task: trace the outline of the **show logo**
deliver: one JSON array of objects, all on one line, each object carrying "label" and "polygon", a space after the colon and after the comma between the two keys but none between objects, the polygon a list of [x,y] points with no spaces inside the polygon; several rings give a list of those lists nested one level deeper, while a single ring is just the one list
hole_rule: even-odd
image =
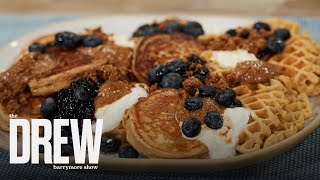
[{"label": "show logo", "polygon": [[[99,160],[100,146],[101,141],[103,120],[97,118],[95,132],[92,131],[91,119],[83,119],[82,134],[79,133],[78,120],[76,119],[58,119],[60,120],[53,123],[49,120],[45,119],[33,119],[29,121],[25,119],[10,119],[10,164],[24,164],[30,162],[33,164],[39,164],[39,146],[43,144],[44,150],[44,164],[69,164],[69,156],[61,156],[61,145],[68,143],[68,137],[61,137],[61,128],[64,126],[71,126],[71,130],[73,142],[74,158],[74,164],[86,164],[86,156],[88,164],[98,164]],[[18,146],[20,145],[18,137],[18,128],[22,128],[21,141],[21,156],[18,152]],[[51,138],[53,139],[53,144],[49,143]],[[41,136],[40,130],[43,129],[43,133]]]}]

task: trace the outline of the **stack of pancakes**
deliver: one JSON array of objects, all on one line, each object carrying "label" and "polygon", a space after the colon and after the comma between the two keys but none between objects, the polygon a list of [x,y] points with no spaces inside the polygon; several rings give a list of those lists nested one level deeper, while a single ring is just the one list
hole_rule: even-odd
[{"label": "stack of pancakes", "polygon": [[[291,37],[286,42],[284,50],[276,55],[263,57],[266,61],[284,69],[283,74],[272,78],[266,82],[251,84],[241,82],[236,84],[228,83],[227,75],[232,69],[223,68],[216,62],[209,62],[210,50],[235,50],[243,47],[247,47],[249,52],[258,53],[258,48],[251,46],[242,46],[239,41],[227,40],[235,47],[216,46],[212,49],[213,41],[225,39],[225,34],[216,35],[205,34],[204,36],[196,37],[182,33],[160,34],[150,36],[135,38],[135,45],[134,49],[119,46],[111,40],[110,35],[104,34],[100,29],[88,30],[83,34],[94,34],[103,38],[103,44],[89,50],[79,48],[67,54],[52,55],[48,54],[40,55],[23,51],[18,62],[7,71],[1,74],[0,87],[0,94],[15,88],[20,88],[12,97],[2,98],[0,113],[1,120],[0,127],[4,130],[9,130],[9,120],[8,116],[12,111],[22,117],[32,118],[40,117],[39,108],[44,99],[50,95],[69,86],[71,82],[83,77],[94,77],[101,76],[108,81],[99,89],[100,93],[107,91],[122,91],[123,87],[130,86],[135,83],[148,83],[148,71],[158,64],[165,64],[176,59],[184,60],[191,54],[200,55],[208,64],[210,75],[235,90],[238,99],[242,102],[244,107],[251,110],[251,117],[249,122],[242,131],[239,137],[238,144],[235,148],[238,153],[246,153],[258,150],[279,142],[293,135],[302,129],[306,120],[312,116],[312,111],[308,96],[316,96],[320,94],[320,46],[306,34],[300,32],[299,24],[278,19],[268,19],[264,21],[269,23],[272,29],[285,28],[290,31]],[[191,112],[183,108],[183,101],[188,95],[187,91],[183,89],[160,88],[153,85],[148,91],[150,96],[142,98],[127,110],[121,124],[110,133],[129,143],[140,153],[149,158],[208,158],[208,148],[201,142],[183,137],[180,126],[184,119],[193,116],[203,119],[206,112],[215,110],[223,112],[219,105],[208,99],[204,100],[203,110]],[[32,71],[37,72],[22,82],[21,87],[12,87],[8,81],[17,81],[16,77],[6,76],[9,72],[16,72],[19,64],[32,63]],[[46,36],[36,40],[39,42],[46,43],[52,40],[54,36]],[[105,102],[104,105],[112,103],[104,100],[108,96],[98,96],[94,102]],[[20,109],[11,109],[10,103],[15,104],[22,104]],[[23,110],[23,106],[28,106],[27,110]],[[119,99],[127,93],[120,94]],[[42,67],[44,61],[46,66]],[[72,57],[76,57],[73,62]]]}]

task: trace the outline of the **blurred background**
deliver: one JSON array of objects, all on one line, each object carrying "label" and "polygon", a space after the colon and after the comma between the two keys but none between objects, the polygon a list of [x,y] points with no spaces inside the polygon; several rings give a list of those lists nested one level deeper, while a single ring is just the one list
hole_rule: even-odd
[{"label": "blurred background", "polygon": [[57,13],[70,14],[78,13],[99,14],[125,14],[132,13],[136,14],[149,13],[168,13],[172,14],[185,13],[199,13],[222,14],[254,15],[294,16],[315,16],[320,15],[320,0],[0,0],[0,13],[34,14],[40,13],[53,14]]}]

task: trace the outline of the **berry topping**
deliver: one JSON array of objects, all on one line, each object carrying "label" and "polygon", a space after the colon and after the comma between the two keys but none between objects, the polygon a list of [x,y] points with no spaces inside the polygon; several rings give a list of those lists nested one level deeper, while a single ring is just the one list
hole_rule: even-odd
[{"label": "berry topping", "polygon": [[183,73],[186,71],[186,64],[181,60],[175,60],[173,61],[172,61],[167,64],[167,69],[168,67],[169,72],[182,74]]},{"label": "berry topping", "polygon": [[203,102],[202,102],[201,98],[197,97],[192,97],[187,99],[186,99],[184,103],[184,108],[185,108],[190,111],[195,111],[199,109],[203,106]]},{"label": "berry topping", "polygon": [[169,71],[166,67],[165,65],[157,64],[154,68],[149,70],[148,75],[149,83],[151,84],[156,83],[160,83],[164,75],[168,74],[169,72]]},{"label": "berry topping", "polygon": [[37,52],[44,53],[46,49],[46,46],[36,42],[35,42],[31,44],[28,49],[30,53],[31,52]]},{"label": "berry topping", "polygon": [[121,144],[121,141],[118,139],[114,137],[108,136],[102,136],[101,140],[101,144],[100,151],[103,152],[107,153],[108,152],[114,152],[118,151],[119,148]]},{"label": "berry topping", "polygon": [[199,92],[199,96],[202,97],[214,97],[216,95],[217,91],[214,87],[210,86],[207,86],[203,85],[205,86],[201,86],[198,88]]},{"label": "berry topping", "polygon": [[253,27],[255,29],[259,31],[261,29],[265,29],[266,31],[270,31],[271,29],[269,25],[269,24],[262,22],[256,22]]},{"label": "berry topping", "polygon": [[58,110],[59,108],[59,113],[53,118],[58,119],[65,118],[80,119],[93,119],[94,117],[94,112],[93,99],[96,97],[98,90],[97,82],[96,84],[92,79],[88,78],[83,78],[83,79],[73,82],[69,88],[61,90],[57,95],[56,99]]},{"label": "berry topping", "polygon": [[207,126],[212,129],[220,129],[223,125],[223,117],[221,115],[218,111],[210,111],[212,112],[208,112],[205,117],[205,121],[204,121]]},{"label": "berry topping", "polygon": [[[71,87],[74,92],[76,93],[77,89],[79,94],[79,95],[86,96],[81,98],[86,98],[86,100],[93,100],[96,96],[98,92],[98,87],[97,83],[90,78],[85,77],[85,78],[82,79],[71,83]],[[81,94],[82,88],[86,92]]]},{"label": "berry topping", "polygon": [[179,22],[173,21],[171,22],[170,22],[167,24],[165,28],[166,32],[171,33],[177,32],[181,32],[183,28],[183,26],[178,23]]},{"label": "berry topping", "polygon": [[235,99],[235,100],[232,104],[233,107],[242,107],[243,106],[241,101],[237,99]]},{"label": "berry topping", "polygon": [[168,74],[164,76],[160,84],[163,88],[177,88],[177,89],[182,87],[182,83],[184,79],[183,78],[180,74],[176,73],[168,73]]},{"label": "berry topping", "polygon": [[50,119],[56,114],[57,110],[57,106],[55,100],[52,98],[47,98],[42,104],[40,110],[41,115],[45,118],[48,119]]},{"label": "berry topping", "polygon": [[274,36],[276,39],[280,39],[284,41],[285,41],[291,37],[291,36],[290,32],[286,29],[278,28],[280,29],[276,29],[274,32]]},{"label": "berry topping", "polygon": [[90,120],[94,119],[94,110],[93,103],[89,101],[90,102],[82,103],[80,104],[79,108],[78,117],[82,119],[92,119]]},{"label": "berry topping", "polygon": [[153,25],[146,24],[141,26],[134,32],[132,36],[135,37],[147,36],[151,36],[159,33],[163,33],[163,31],[155,24],[151,24]]},{"label": "berry topping", "polygon": [[139,154],[137,150],[136,150],[131,146],[124,146],[120,148],[119,152],[118,156],[119,154],[119,158],[138,158]]},{"label": "berry topping", "polygon": [[203,60],[199,57],[193,54],[191,54],[191,55],[187,57],[188,62],[191,64],[203,64]]},{"label": "berry topping", "polygon": [[189,22],[186,24],[187,25],[183,27],[183,32],[185,33],[193,36],[196,37],[200,35],[204,34],[204,31],[200,23],[192,21],[193,22]]},{"label": "berry topping", "polygon": [[182,133],[187,137],[194,137],[198,135],[201,131],[201,122],[195,118],[188,118],[182,123],[181,130],[182,128]]},{"label": "berry topping", "polygon": [[227,33],[227,34],[231,36],[236,36],[237,34],[236,29],[231,29],[225,32]]},{"label": "berry topping", "polygon": [[64,32],[60,32],[55,35],[55,41],[56,45],[57,45],[65,49],[71,49],[75,48],[80,44],[81,38],[76,34],[71,32],[65,31]]},{"label": "berry topping", "polygon": [[279,39],[269,39],[267,43],[267,48],[266,46],[267,51],[273,54],[275,54],[281,52],[284,48],[285,45],[283,40]]},{"label": "berry topping", "polygon": [[102,44],[102,39],[98,37],[94,36],[86,36],[82,38],[82,45],[85,47],[95,47]]},{"label": "berry topping", "polygon": [[250,33],[248,30],[244,30],[240,35],[240,37],[241,37],[245,39],[247,39],[249,37]]},{"label": "berry topping", "polygon": [[202,67],[202,68],[196,71],[195,70],[193,75],[197,78],[201,80],[203,80],[205,76],[209,73],[209,71],[207,67]]},{"label": "berry topping", "polygon": [[85,101],[89,99],[90,99],[90,92],[85,90],[86,89],[82,86],[78,87],[75,89],[75,91],[74,95],[76,100],[79,101]]},{"label": "berry topping", "polygon": [[227,89],[223,89],[219,91],[218,92],[215,97],[215,101],[220,105],[226,107],[230,107],[235,100],[236,96],[236,94],[234,90],[230,88],[225,88]]}]

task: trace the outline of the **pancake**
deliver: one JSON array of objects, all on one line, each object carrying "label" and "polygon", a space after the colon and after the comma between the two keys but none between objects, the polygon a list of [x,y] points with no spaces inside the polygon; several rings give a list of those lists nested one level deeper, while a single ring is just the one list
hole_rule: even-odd
[{"label": "pancake", "polygon": [[33,118],[41,118],[40,111],[40,107],[42,103],[48,96],[68,87],[71,83],[84,77],[89,77],[95,80],[99,78],[112,81],[123,80],[127,80],[131,69],[132,54],[132,49],[124,47],[118,46],[111,40],[109,40],[110,35],[103,33],[100,28],[85,31],[85,32],[79,35],[93,35],[101,38],[103,43],[98,46],[90,48],[81,46],[70,50],[65,50],[59,47],[52,45],[55,35],[51,34],[42,36],[32,41],[47,45],[46,53],[34,52],[28,52],[28,45],[22,50],[17,62],[10,67],[7,71],[0,73],[0,117],[6,117],[1,119],[2,129],[8,130],[9,118],[10,113],[17,115],[20,118],[24,117],[28,119]]},{"label": "pancake", "polygon": [[147,83],[148,79],[147,75],[149,70],[156,64],[164,64],[173,60],[178,59],[184,59],[191,54],[200,54],[204,49],[204,47],[195,37],[188,35],[180,33],[175,33],[171,34],[160,34],[148,37],[141,38],[138,42],[134,51],[133,59],[132,70],[138,81],[141,82]]},{"label": "pancake", "polygon": [[187,139],[182,136],[180,125],[187,117],[195,117],[201,121],[203,121],[207,112],[215,110],[222,112],[224,110],[209,98],[203,99],[203,107],[200,109],[192,112],[185,109],[183,106],[184,99],[188,96],[184,90],[168,89],[163,89],[154,92],[146,98],[142,98],[127,111],[124,121],[123,120],[127,135],[127,141],[142,154],[150,158],[173,158],[177,159],[186,158],[208,158],[208,150],[206,146],[199,141]]}]

